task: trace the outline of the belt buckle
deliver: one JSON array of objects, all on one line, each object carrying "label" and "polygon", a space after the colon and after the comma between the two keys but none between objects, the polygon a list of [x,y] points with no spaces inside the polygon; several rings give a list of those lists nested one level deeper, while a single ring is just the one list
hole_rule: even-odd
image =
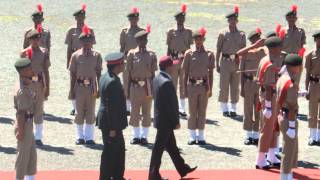
[{"label": "belt buckle", "polygon": [[138,81],[139,86],[143,87],[145,85],[145,81]]},{"label": "belt buckle", "polygon": [[199,85],[203,83],[203,80],[196,80],[196,84]]},{"label": "belt buckle", "polygon": [[229,58],[233,61],[235,59],[236,55],[232,54],[234,55],[230,55]]},{"label": "belt buckle", "polygon": [[90,83],[91,82],[87,79],[83,80],[83,82],[84,85],[89,85]]},{"label": "belt buckle", "polygon": [[38,82],[39,78],[38,76],[32,76],[32,81],[34,82]]}]

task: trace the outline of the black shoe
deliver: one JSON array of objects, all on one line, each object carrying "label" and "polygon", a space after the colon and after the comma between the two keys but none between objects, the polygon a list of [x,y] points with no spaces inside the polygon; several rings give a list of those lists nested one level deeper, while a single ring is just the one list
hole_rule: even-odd
[{"label": "black shoe", "polygon": [[314,146],[318,144],[318,142],[314,140],[309,140],[308,145],[310,146]]},{"label": "black shoe", "polygon": [[38,146],[43,146],[43,142],[40,140],[35,140],[35,144]]},{"label": "black shoe", "polygon": [[77,139],[76,141],[76,145],[81,145],[85,144],[85,140],[83,139]]},{"label": "black shoe", "polygon": [[127,116],[130,116],[131,112],[127,110],[126,113]]},{"label": "black shoe", "polygon": [[253,144],[253,140],[250,136],[249,138],[246,138],[244,142],[245,145],[249,145]]},{"label": "black shoe", "polygon": [[181,178],[185,177],[186,175],[196,170],[197,168],[197,166],[196,166],[192,168],[190,168],[189,165],[187,169],[184,173],[180,174]]},{"label": "black shoe", "polygon": [[96,144],[94,140],[89,140],[84,143],[87,145],[95,145]]},{"label": "black shoe", "polygon": [[135,144],[140,144],[140,139],[138,138],[133,138],[130,142],[130,144],[137,145]]},{"label": "black shoe", "polygon": [[75,114],[75,109],[73,109],[72,111],[71,109],[70,115],[74,116]]},{"label": "black shoe", "polygon": [[140,144],[143,145],[148,145],[148,140],[145,138],[141,138],[140,140]]},{"label": "black shoe", "polygon": [[236,117],[237,115],[237,113],[235,112],[230,112],[230,117]]},{"label": "black shoe", "polygon": [[272,163],[269,161],[268,161],[270,165],[270,168],[273,168],[280,169],[281,163]]},{"label": "black shoe", "polygon": [[198,145],[206,145],[206,141],[204,140],[199,140],[198,143]]},{"label": "black shoe", "polygon": [[187,117],[187,116],[186,112],[179,112],[179,115],[182,117]]},{"label": "black shoe", "polygon": [[275,155],[278,160],[281,160],[281,155],[279,154],[275,154]]},{"label": "black shoe", "polygon": [[258,145],[259,141],[259,139],[252,139],[252,145]]},{"label": "black shoe", "polygon": [[226,117],[230,117],[230,116],[229,112],[223,112],[223,116]]},{"label": "black shoe", "polygon": [[267,165],[260,168],[257,164],[256,167],[256,169],[267,170],[269,170],[271,168],[270,165]]},{"label": "black shoe", "polygon": [[188,145],[195,145],[196,144],[196,140],[189,140],[188,143]]}]

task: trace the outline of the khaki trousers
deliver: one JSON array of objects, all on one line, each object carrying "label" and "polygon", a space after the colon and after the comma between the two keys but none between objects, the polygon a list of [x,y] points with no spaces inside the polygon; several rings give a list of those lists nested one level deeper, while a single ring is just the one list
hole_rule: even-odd
[{"label": "khaki trousers", "polygon": [[247,131],[253,131],[257,132],[259,131],[260,113],[256,108],[256,104],[258,103],[259,99],[259,86],[256,82],[250,81],[246,81],[244,84],[244,118],[243,129]]},{"label": "khaki trousers", "polygon": [[139,127],[140,125],[141,116],[140,115],[140,111],[142,111],[142,126],[145,127],[150,127],[151,123],[151,113],[152,97],[147,97],[147,95],[144,88],[139,86],[131,86],[130,88],[130,92],[131,110],[131,114],[129,124],[134,127]]},{"label": "khaki trousers", "polygon": [[76,83],[75,91],[76,105],[77,113],[75,119],[75,123],[79,125],[88,124],[94,124],[95,122],[95,111],[96,97],[94,97],[90,89],[90,87],[82,87],[77,84]]},{"label": "khaki trousers", "polygon": [[320,95],[320,83],[314,83],[310,82],[309,89],[309,97],[310,95],[309,102],[309,119],[308,117],[309,124],[309,128],[319,128],[320,130],[320,122],[318,116],[319,118],[319,111],[320,105],[319,107]]}]

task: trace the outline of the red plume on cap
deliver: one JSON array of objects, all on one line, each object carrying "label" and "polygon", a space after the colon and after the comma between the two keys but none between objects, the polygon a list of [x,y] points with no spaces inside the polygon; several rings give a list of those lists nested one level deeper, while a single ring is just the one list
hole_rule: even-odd
[{"label": "red plume on cap", "polygon": [[278,35],[280,39],[284,39],[284,38],[286,34],[286,30],[284,29],[282,29],[279,34],[280,35]]},{"label": "red plume on cap", "polygon": [[40,4],[37,4],[37,6],[38,12],[42,12],[43,11],[43,7],[42,4],[38,3]]},{"label": "red plume on cap", "polygon": [[296,5],[292,5],[291,9],[293,12],[297,12],[298,6]]},{"label": "red plume on cap", "polygon": [[279,23],[276,28],[276,33],[279,34],[281,30],[282,27]]},{"label": "red plume on cap", "polygon": [[152,32],[151,31],[151,27],[150,24],[147,24],[146,31],[148,33]]},{"label": "red plume on cap", "polygon": [[86,11],[87,7],[87,5],[86,4],[82,4],[82,10],[85,11]]},{"label": "red plume on cap", "polygon": [[26,53],[28,58],[31,60],[33,52],[31,47],[29,48],[28,48]]},{"label": "red plume on cap", "polygon": [[234,13],[240,14],[239,13],[239,6],[235,5],[237,6],[234,6]]},{"label": "red plume on cap", "polygon": [[182,4],[181,7],[181,11],[184,13],[186,13],[187,9],[187,5],[186,4]]},{"label": "red plume on cap", "polygon": [[86,25],[84,25],[82,29],[82,32],[86,35],[91,34],[91,32],[88,26]]},{"label": "red plume on cap", "polygon": [[305,48],[301,48],[299,51],[298,55],[301,57],[304,57],[304,54],[306,50]]},{"label": "red plume on cap", "polygon": [[207,32],[207,30],[203,27],[202,27],[197,31],[199,32],[201,36],[205,37],[205,36]]},{"label": "red plume on cap", "polygon": [[37,31],[40,33],[42,33],[43,29],[41,24],[38,24],[37,27]]},{"label": "red plume on cap", "polygon": [[256,28],[256,33],[257,33],[261,34],[262,32],[261,28]]},{"label": "red plume on cap", "polygon": [[133,7],[131,10],[131,12],[135,14],[139,13],[139,9],[137,7]]}]

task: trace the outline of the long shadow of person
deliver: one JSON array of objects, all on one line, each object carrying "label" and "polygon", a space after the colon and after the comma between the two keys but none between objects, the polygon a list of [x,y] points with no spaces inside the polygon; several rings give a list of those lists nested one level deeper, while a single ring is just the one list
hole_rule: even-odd
[{"label": "long shadow of person", "polygon": [[9,154],[16,154],[16,148],[10,147],[4,147],[0,146],[0,153]]},{"label": "long shadow of person", "polygon": [[13,125],[14,124],[14,120],[8,117],[0,117],[0,123],[5,124],[9,124]]},{"label": "long shadow of person", "polygon": [[219,123],[219,121],[215,120],[207,119],[206,122],[206,124],[218,126],[220,126]]},{"label": "long shadow of person", "polygon": [[232,119],[239,122],[243,122],[243,116],[242,115],[238,115],[234,117],[229,117]]},{"label": "long shadow of person", "polygon": [[57,147],[49,145],[44,145],[42,146],[37,146],[38,149],[49,152],[53,152],[64,155],[71,155],[75,154],[72,152],[75,150],[63,147]]},{"label": "long shadow of person", "polygon": [[298,161],[298,167],[299,167],[307,168],[316,169],[320,168],[320,165],[318,164],[306,161]]},{"label": "long shadow of person", "polygon": [[50,114],[45,114],[44,116],[44,120],[54,122],[58,122],[62,124],[72,124],[72,120],[69,118],[61,117]]},{"label": "long shadow of person", "polygon": [[239,153],[243,152],[241,150],[230,147],[222,147],[214,145],[210,143],[205,144],[207,145],[200,145],[198,146],[207,150],[221,152],[223,152],[230,155],[241,157],[241,154]]}]

